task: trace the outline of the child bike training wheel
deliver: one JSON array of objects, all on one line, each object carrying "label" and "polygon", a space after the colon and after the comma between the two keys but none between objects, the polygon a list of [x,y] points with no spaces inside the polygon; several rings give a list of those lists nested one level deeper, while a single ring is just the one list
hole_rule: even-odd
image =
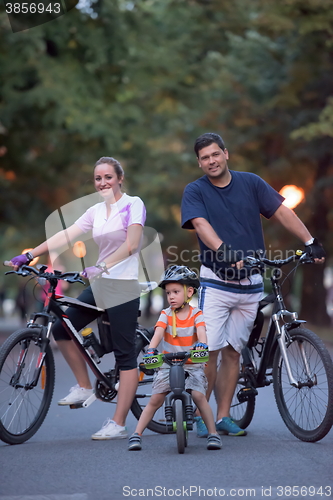
[{"label": "child bike training wheel", "polygon": [[42,424],[48,412],[53,394],[55,377],[55,368],[53,354],[51,348],[47,346],[43,363],[38,378],[36,374],[36,365],[42,353],[40,348],[41,342],[40,337],[41,329],[35,328],[25,328],[14,333],[5,341],[0,350],[0,439],[9,444],[20,444],[31,438],[38,430]]}]

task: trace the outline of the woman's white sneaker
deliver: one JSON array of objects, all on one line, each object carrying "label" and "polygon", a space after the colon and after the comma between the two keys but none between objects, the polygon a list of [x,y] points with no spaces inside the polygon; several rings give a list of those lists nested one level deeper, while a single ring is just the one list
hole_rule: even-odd
[{"label": "woman's white sneaker", "polygon": [[126,427],[121,426],[116,424],[113,420],[109,419],[103,424],[103,427],[97,432],[90,437],[94,440],[100,440],[119,439],[123,439],[128,437],[128,433]]},{"label": "woman's white sneaker", "polygon": [[64,398],[58,401],[58,405],[69,405],[82,403],[88,399],[93,393],[93,389],[89,389],[83,388],[78,385],[74,386],[70,390],[69,394]]}]

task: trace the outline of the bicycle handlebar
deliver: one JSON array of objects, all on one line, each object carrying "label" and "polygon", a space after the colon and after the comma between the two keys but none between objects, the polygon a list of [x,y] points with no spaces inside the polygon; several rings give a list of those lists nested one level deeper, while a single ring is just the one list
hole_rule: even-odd
[{"label": "bicycle handlebar", "polygon": [[[14,270],[4,273],[9,274],[13,273],[24,276],[35,274],[34,275],[39,278],[44,278],[49,281],[53,279],[62,280],[66,281],[70,283],[74,283],[78,282],[84,284],[86,283],[81,279],[79,272],[68,272],[62,273],[59,271],[49,272],[45,272],[48,266],[43,266],[38,270],[31,266],[21,265],[18,270]],[[2,264],[8,267],[12,267],[11,261],[6,261]]]},{"label": "bicycle handlebar", "polygon": [[310,263],[314,263],[314,259],[305,252],[298,250],[295,254],[285,259],[279,259],[271,260],[264,257],[246,257],[244,260],[244,264],[253,267],[259,267],[263,265],[263,264],[267,266],[279,268],[293,261],[300,260],[303,264]]}]

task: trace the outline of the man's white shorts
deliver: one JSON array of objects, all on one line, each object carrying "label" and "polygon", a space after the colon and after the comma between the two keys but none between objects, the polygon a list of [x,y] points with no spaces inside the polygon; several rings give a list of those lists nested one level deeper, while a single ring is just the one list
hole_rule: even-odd
[{"label": "man's white shorts", "polygon": [[258,308],[258,304],[262,297],[262,292],[250,293],[239,293],[229,292],[211,287],[204,287],[200,289],[200,307],[203,311],[206,327],[209,350],[214,351],[218,350],[230,344],[239,354],[245,345],[252,330]]}]

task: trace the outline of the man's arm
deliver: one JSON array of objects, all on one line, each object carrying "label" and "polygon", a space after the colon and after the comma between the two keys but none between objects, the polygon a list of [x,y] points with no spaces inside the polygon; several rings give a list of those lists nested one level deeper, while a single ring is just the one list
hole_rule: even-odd
[{"label": "man's arm", "polygon": [[231,250],[230,246],[221,240],[209,222],[204,218],[197,217],[191,220],[191,221],[196,232],[200,239],[207,247],[216,252],[221,261],[232,264],[231,265],[232,268],[236,265],[237,269],[243,268],[243,261],[239,259],[237,251]]},{"label": "man's arm", "polygon": [[282,204],[281,204],[272,217],[277,220],[288,230],[297,237],[304,243],[305,243],[313,238],[310,233],[306,227],[303,223],[294,212],[289,208]]},{"label": "man's arm", "polygon": [[200,239],[206,246],[212,250],[217,251],[222,243],[222,241],[217,234],[211,225],[206,219],[199,217],[200,218],[195,218],[191,220],[191,221],[196,232]]},{"label": "man's arm", "polygon": [[[304,244],[311,241],[313,238],[309,231],[303,223],[293,211],[284,205],[282,204],[276,211],[272,217],[277,220],[290,232],[299,238]],[[325,256],[320,258],[314,258],[315,263],[325,263]],[[314,245],[318,243],[315,239],[316,243]],[[323,248],[320,246],[321,250]]]}]

